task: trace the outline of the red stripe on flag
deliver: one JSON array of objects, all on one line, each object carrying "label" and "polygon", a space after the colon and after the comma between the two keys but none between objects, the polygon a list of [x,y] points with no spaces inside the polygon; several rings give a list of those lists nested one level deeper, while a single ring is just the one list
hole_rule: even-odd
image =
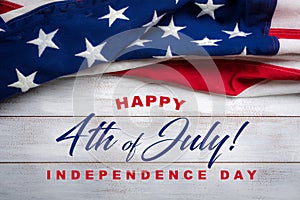
[{"label": "red stripe on flag", "polygon": [[281,39],[300,39],[300,30],[298,29],[289,29],[277,28],[273,28],[271,29],[270,30],[270,34],[271,36],[275,36]]},{"label": "red stripe on flag", "polygon": [[20,5],[9,1],[0,0],[0,14],[3,14],[10,11],[23,7],[23,6]]},{"label": "red stripe on flag", "polygon": [[[200,70],[195,68],[188,61],[182,60],[165,62],[160,64],[156,64],[140,68],[125,71],[110,73],[117,75],[140,77],[177,84],[197,90],[202,91],[228,95],[232,96],[236,96],[248,88],[264,80],[300,80],[300,70],[287,68],[263,63],[248,61],[219,59],[221,60],[214,60],[218,70],[206,69],[212,66],[203,66],[205,61],[198,60],[193,62],[195,62],[202,66]],[[205,74],[205,77],[202,75]]]}]

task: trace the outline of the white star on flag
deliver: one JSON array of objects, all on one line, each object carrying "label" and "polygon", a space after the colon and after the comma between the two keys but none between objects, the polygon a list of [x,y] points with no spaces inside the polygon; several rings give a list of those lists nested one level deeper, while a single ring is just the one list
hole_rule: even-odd
[{"label": "white star on flag", "polygon": [[27,42],[27,43],[37,45],[38,47],[38,56],[41,57],[41,56],[47,47],[53,48],[55,49],[59,49],[59,48],[52,40],[57,32],[58,30],[58,29],[48,34],[47,34],[41,29],[40,28],[38,38],[35,39]]},{"label": "white star on flag", "polygon": [[157,24],[165,14],[162,14],[162,15],[158,17],[157,14],[156,10],[155,9],[154,14],[152,19],[153,20],[148,23],[142,26],[142,27],[146,28],[146,32],[145,30],[146,33],[149,29]]},{"label": "white star on flag", "polygon": [[18,69],[16,69],[17,77],[18,77],[18,81],[11,84],[7,86],[10,87],[20,88],[22,92],[26,92],[30,89],[39,86],[38,84],[34,83],[34,79],[36,75],[37,71],[33,73],[28,76],[24,76]]},{"label": "white star on flag", "polygon": [[91,67],[94,63],[96,60],[103,61],[107,62],[107,60],[101,53],[101,52],[103,48],[106,43],[106,42],[103,43],[96,46],[93,46],[86,37],[85,39],[86,47],[86,51],[76,54],[75,56],[83,57],[87,59],[88,67]]},{"label": "white star on flag", "polygon": [[197,43],[199,46],[217,46],[219,45],[215,43],[218,42],[222,41],[222,39],[218,39],[212,40],[214,39],[208,39],[210,38],[206,37],[205,38],[201,40],[196,40],[191,42]]},{"label": "white star on flag", "polygon": [[129,18],[123,14],[129,7],[129,6],[119,10],[114,10],[109,4],[109,14],[106,15],[102,17],[98,18],[99,19],[109,19],[109,26],[110,28],[112,24],[118,19],[129,20]]},{"label": "white star on flag", "polygon": [[5,32],[5,30],[0,28],[0,32]]},{"label": "white star on flag", "polygon": [[164,31],[164,35],[163,33],[162,38],[169,36],[173,36],[178,39],[180,39],[180,38],[178,34],[179,31],[187,27],[185,26],[175,26],[174,22],[173,17],[172,17],[170,22],[168,26],[158,26],[160,29]]},{"label": "white star on flag", "polygon": [[173,56],[172,51],[170,46],[168,46],[166,52],[167,53],[163,56],[153,56],[153,58],[162,59],[167,59],[177,57],[179,56]]},{"label": "white star on flag", "polygon": [[253,34],[251,33],[246,33],[242,31],[239,30],[239,26],[237,22],[236,25],[233,31],[227,31],[223,30],[221,31],[229,35],[229,39],[236,37],[248,37],[246,36]]},{"label": "white star on flag", "polygon": [[137,46],[144,47],[144,43],[150,42],[153,40],[146,40],[138,39],[135,41],[126,48],[129,48],[135,46]]},{"label": "white star on flag", "polygon": [[247,47],[244,47],[244,48],[240,54],[238,55],[241,56],[247,56]]},{"label": "white star on flag", "polygon": [[179,1],[180,0],[175,0],[176,5]]},{"label": "white star on flag", "polygon": [[198,14],[197,18],[198,17],[202,16],[206,14],[208,15],[214,19],[215,19],[214,11],[219,8],[225,5],[223,4],[215,4],[214,5],[213,0],[208,0],[206,4],[194,3],[198,6],[203,10]]}]

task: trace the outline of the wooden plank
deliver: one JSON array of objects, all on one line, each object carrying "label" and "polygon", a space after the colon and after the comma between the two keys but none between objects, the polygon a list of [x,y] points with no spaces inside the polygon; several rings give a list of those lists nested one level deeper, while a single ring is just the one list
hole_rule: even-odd
[{"label": "wooden plank", "polygon": [[[203,164],[174,164],[170,165],[160,164],[61,164],[28,164],[18,165],[10,164],[6,165],[0,164],[0,196],[2,200],[21,199],[68,199],[72,200],[83,199],[87,200],[92,199],[199,199],[245,199],[254,200],[259,199],[298,200],[300,193],[299,187],[300,181],[300,177],[299,164],[281,164],[277,165],[271,164],[217,164],[212,170],[207,170]],[[87,170],[94,170],[94,175],[96,180],[86,180],[83,178],[79,180],[70,180],[68,173],[72,170],[78,170],[83,173]],[[52,173],[58,170],[66,170],[67,174],[67,180],[55,180],[52,176],[52,180],[46,180],[46,171],[50,169]],[[123,171],[137,169],[136,180],[124,180],[125,176]],[[168,180],[168,170],[179,170],[179,180]],[[147,170],[151,172],[151,178],[148,180],[140,180],[140,170]],[[156,180],[153,178],[155,171],[160,169],[164,170],[164,180]],[[121,180],[112,180],[111,174],[114,169],[122,170],[121,175]],[[220,170],[228,170],[231,177],[227,180],[220,180]],[[101,180],[97,180],[98,176],[97,174],[99,169],[107,170],[109,175]],[[206,180],[198,180],[196,175],[198,170],[206,170],[206,176]],[[184,179],[183,174],[185,170],[191,170],[194,176],[192,180],[188,180]],[[233,180],[233,175],[237,170],[241,170],[244,180]],[[252,181],[246,173],[246,170],[257,170]]]},{"label": "wooden plank", "polygon": [[[154,83],[148,80],[140,80],[106,75],[101,77],[91,77],[67,78],[56,80],[18,96],[1,102],[0,105],[0,116],[85,116],[92,112],[99,116],[184,116],[275,116],[300,116],[300,94],[251,98],[226,98],[221,96],[211,95],[193,91],[175,86],[164,84]],[[118,110],[116,108],[115,99],[126,97],[130,99],[135,95],[139,95],[143,99],[148,95],[162,95],[187,101],[178,112],[172,103],[162,109],[156,103],[151,108],[147,107],[139,108],[140,107]]]},{"label": "wooden plank", "polygon": [[[141,133],[145,133],[140,140],[141,144],[136,148],[136,153],[130,162],[141,162],[141,154],[147,147],[156,142],[163,139],[168,138],[172,139],[176,138],[187,121],[180,120],[167,128],[165,137],[159,137],[158,133],[164,125],[176,118],[172,117],[97,117],[92,119],[82,133],[85,135],[92,135],[87,131],[98,126],[103,121],[109,123],[114,121],[118,124],[116,126],[122,130],[112,130],[108,133],[107,137],[112,133],[118,142],[108,151],[103,150],[102,144],[97,151],[93,149],[87,152],[85,147],[90,137],[80,138],[75,148],[73,157],[68,155],[72,140],[62,141],[58,143],[55,140],[83,120],[83,117],[4,117],[0,119],[0,128],[1,136],[0,145],[1,149],[0,154],[1,162],[70,162],[74,161],[79,162],[93,162],[97,161],[106,162],[124,162],[129,151],[122,151],[122,146],[129,140],[135,141]],[[190,141],[200,134],[202,139],[196,143],[199,144],[213,124],[217,121],[221,123],[212,133],[208,142],[215,136],[219,134],[222,139],[227,133],[230,137],[224,144],[220,151],[222,154],[217,161],[228,162],[300,162],[300,137],[299,133],[300,127],[300,117],[219,117],[215,118],[199,117],[188,117],[190,123],[186,132],[182,138],[182,141],[187,135],[191,135]],[[155,161],[160,162],[208,162],[211,156],[213,151],[208,151],[207,148],[201,151],[197,148],[193,151],[188,150],[182,151],[179,148],[181,143],[177,143],[171,151]],[[229,149],[237,132],[245,121],[251,122],[245,129],[236,141],[235,147],[231,152]],[[160,152],[170,144],[164,143],[151,152]],[[102,132],[95,139],[99,139]],[[76,135],[75,132],[70,135]]]}]

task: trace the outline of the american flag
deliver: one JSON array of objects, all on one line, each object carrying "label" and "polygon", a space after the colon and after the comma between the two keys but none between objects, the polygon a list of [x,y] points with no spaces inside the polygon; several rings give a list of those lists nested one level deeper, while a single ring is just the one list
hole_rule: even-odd
[{"label": "american flag", "polygon": [[[155,0],[69,0],[65,1],[51,0],[24,1],[18,0],[12,2],[0,0],[0,99],[4,99],[16,94],[27,91],[51,80],[83,70],[80,74],[85,75],[101,73],[108,73],[127,76],[135,76],[178,84],[200,91],[217,93],[232,96],[254,96],[289,93],[300,93],[300,68],[299,64],[300,42],[300,2],[296,0],[287,1],[279,0],[168,0],[161,1]],[[216,83],[218,78],[222,80],[224,90]]]}]

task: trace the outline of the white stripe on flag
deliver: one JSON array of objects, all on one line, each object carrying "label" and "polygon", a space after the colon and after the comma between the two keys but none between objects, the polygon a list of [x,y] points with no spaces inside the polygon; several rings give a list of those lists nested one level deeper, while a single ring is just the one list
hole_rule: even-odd
[{"label": "white stripe on flag", "polygon": [[[88,76],[121,71],[137,68],[153,64],[158,63],[166,60],[154,59],[141,59],[139,60],[121,61],[109,63],[97,64],[90,68],[80,71],[76,73],[65,76],[65,77]],[[242,58],[242,60],[257,62],[269,64],[292,69],[296,69],[300,70],[300,55],[276,55],[274,56],[246,56]],[[242,57],[231,56],[227,56],[223,57],[219,56],[220,57],[211,57],[211,59],[226,59],[230,60],[239,59]],[[184,57],[187,61],[195,59],[201,59],[201,57],[190,56],[192,57]],[[202,59],[208,59],[210,58],[204,57]]]},{"label": "white stripe on flag", "polygon": [[300,1],[298,0],[278,0],[277,6],[272,20],[272,24],[271,27],[274,28],[285,28],[296,29],[300,29],[300,22],[299,24],[300,16]]},{"label": "white stripe on flag", "polygon": [[28,2],[18,0],[16,1],[11,1],[13,2],[23,6],[22,8],[14,10],[4,14],[0,15],[1,18],[6,22],[7,22],[30,11],[34,9],[49,3],[63,1],[65,0],[35,0],[35,1],[33,4],[32,1],[26,0]]},{"label": "white stripe on flag", "polygon": [[300,70],[300,64],[299,66],[300,60],[300,56],[295,54],[296,55],[291,54],[287,55],[281,54],[282,55],[268,56],[248,56],[243,58],[243,60],[257,62],[264,63],[281,67],[285,68],[294,69]]},{"label": "white stripe on flag", "polygon": [[116,72],[121,71],[128,70],[149,65],[157,63],[164,60],[156,59],[142,59],[140,60],[128,60],[109,63],[97,64],[90,68],[83,70],[80,71],[76,73],[61,77],[61,78],[68,77],[85,76],[102,74],[107,73]]},{"label": "white stripe on flag", "polygon": [[281,54],[298,54],[299,57],[300,51],[300,40],[288,39],[279,39],[280,44],[279,53],[278,51],[279,56]]},{"label": "white stripe on flag", "polygon": [[233,97],[254,97],[265,96],[278,95],[295,94],[299,94],[300,92],[300,82],[298,81],[275,80],[274,80],[270,81],[264,81],[253,86],[247,89],[238,95]]}]

